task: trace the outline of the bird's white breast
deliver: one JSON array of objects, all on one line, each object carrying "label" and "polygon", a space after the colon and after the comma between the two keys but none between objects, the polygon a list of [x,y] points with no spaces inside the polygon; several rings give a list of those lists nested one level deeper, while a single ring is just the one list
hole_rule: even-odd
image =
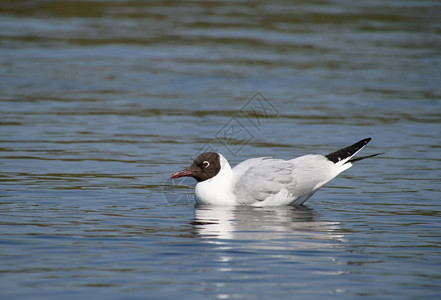
[{"label": "bird's white breast", "polygon": [[235,197],[232,192],[232,170],[227,160],[220,154],[221,165],[221,169],[217,175],[207,180],[197,183],[195,187],[195,199],[197,204],[206,205],[234,205],[238,204]]}]

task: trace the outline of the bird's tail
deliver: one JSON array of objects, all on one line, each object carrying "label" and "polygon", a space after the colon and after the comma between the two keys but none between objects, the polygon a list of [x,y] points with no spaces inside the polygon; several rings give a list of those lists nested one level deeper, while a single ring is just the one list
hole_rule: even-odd
[{"label": "bird's tail", "polygon": [[335,163],[335,164],[340,163],[339,165],[343,165],[343,164],[355,162],[360,160],[376,156],[383,153],[379,153],[367,156],[356,158],[351,158],[360,151],[371,139],[372,138],[366,138],[352,145],[336,151],[326,155],[326,158]]}]

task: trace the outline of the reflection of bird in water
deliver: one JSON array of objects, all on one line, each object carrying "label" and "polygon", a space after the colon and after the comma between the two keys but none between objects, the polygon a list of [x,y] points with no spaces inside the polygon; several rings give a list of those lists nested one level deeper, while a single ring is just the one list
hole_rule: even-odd
[{"label": "reflection of bird in water", "polygon": [[[214,206],[197,206],[192,224],[197,235],[202,242],[209,245],[209,253],[213,268],[219,276],[214,279],[220,292],[218,296],[224,296],[223,287],[227,290],[229,282],[239,280],[249,280],[272,286],[275,279],[278,285],[282,282],[290,282],[292,272],[306,272],[311,279],[311,267],[317,272],[328,275],[336,275],[347,274],[344,266],[337,263],[330,269],[321,267],[337,260],[335,254],[341,251],[340,247],[344,247],[344,237],[337,222],[319,221],[320,217],[313,210],[306,207],[298,208],[289,206],[264,208],[244,206],[230,206],[226,207]],[[268,269],[275,270],[269,273]]]},{"label": "reflection of bird in water", "polygon": [[297,208],[293,207],[276,207],[264,208],[239,206],[235,207],[223,207],[201,206],[195,208],[195,216],[193,225],[197,234],[208,241],[217,244],[230,244],[235,241],[246,243],[247,247],[256,248],[267,248],[290,249],[327,247],[331,243],[340,242],[345,241],[338,222],[316,221],[316,214],[313,210],[306,207]]}]

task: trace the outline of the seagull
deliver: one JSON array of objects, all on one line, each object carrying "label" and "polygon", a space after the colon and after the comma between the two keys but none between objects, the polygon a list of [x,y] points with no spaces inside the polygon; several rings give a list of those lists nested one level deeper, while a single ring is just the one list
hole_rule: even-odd
[{"label": "seagull", "polygon": [[232,168],[226,159],[222,154],[213,152],[205,152],[199,155],[188,168],[175,173],[170,177],[173,179],[186,176],[193,177],[197,182],[195,189],[195,200],[198,205],[222,205],[226,206],[245,205],[261,207],[268,206],[282,206],[286,205],[301,206],[320,188],[342,172],[351,167],[354,162],[379,155],[379,153],[361,157],[353,158],[372,138],[365,138],[359,142],[326,155],[311,154],[298,157],[290,160],[276,159],[269,157],[250,158]]}]

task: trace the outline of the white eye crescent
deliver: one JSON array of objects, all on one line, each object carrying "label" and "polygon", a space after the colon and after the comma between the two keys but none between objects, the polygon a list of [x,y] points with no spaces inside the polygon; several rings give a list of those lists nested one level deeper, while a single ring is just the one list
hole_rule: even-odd
[{"label": "white eye crescent", "polygon": [[206,168],[210,166],[210,163],[208,161],[204,161],[202,164],[203,167]]}]

